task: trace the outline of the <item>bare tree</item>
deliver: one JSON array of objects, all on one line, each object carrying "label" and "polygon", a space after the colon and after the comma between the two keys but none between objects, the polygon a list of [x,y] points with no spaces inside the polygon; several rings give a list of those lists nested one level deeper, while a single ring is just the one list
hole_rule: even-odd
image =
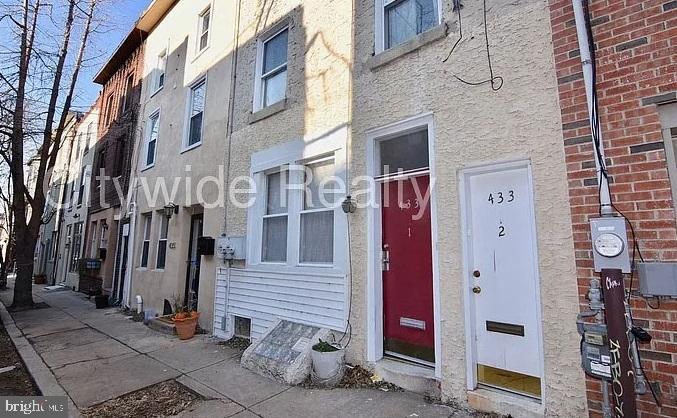
[{"label": "bare tree", "polygon": [[[16,51],[5,52],[3,59],[13,58],[12,65],[3,65],[0,69],[0,90],[7,90],[12,95],[10,99],[2,101],[2,111],[11,116],[9,126],[0,126],[0,133],[8,138],[8,147],[0,146],[3,159],[10,169],[13,222],[14,248],[16,256],[16,281],[14,289],[13,310],[33,307],[32,290],[33,258],[47,201],[44,184],[48,184],[62,140],[79,74],[87,47],[97,0],[70,0],[62,2],[66,10],[55,12],[55,5],[37,0],[22,0],[21,5],[14,5],[15,13],[11,13],[12,5],[0,18],[11,22],[19,44]],[[31,144],[37,144],[37,159],[36,186],[33,191],[27,187],[24,168],[27,150],[31,148]],[[52,38],[39,42],[53,29],[61,29],[55,43]],[[79,42],[76,46],[72,40],[79,32]]]}]

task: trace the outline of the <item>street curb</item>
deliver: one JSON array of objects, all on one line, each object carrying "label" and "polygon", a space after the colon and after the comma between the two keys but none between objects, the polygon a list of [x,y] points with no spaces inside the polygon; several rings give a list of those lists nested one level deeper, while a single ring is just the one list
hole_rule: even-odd
[{"label": "street curb", "polygon": [[36,351],[17,326],[12,317],[7,310],[3,302],[0,301],[0,317],[5,328],[12,341],[30,374],[38,387],[44,396],[66,396],[68,401],[69,418],[81,418],[79,411],[67,393],[59,383],[49,368],[43,361]]}]

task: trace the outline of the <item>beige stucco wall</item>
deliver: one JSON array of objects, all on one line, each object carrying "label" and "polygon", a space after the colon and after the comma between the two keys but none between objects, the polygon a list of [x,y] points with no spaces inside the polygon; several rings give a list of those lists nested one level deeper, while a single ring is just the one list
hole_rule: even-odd
[{"label": "beige stucco wall", "polygon": [[[145,306],[161,313],[164,299],[172,300],[174,296],[184,297],[191,215],[204,212],[203,236],[217,237],[221,234],[223,209],[204,207],[199,202],[219,203],[217,181],[209,181],[198,187],[200,180],[212,176],[218,179],[225,153],[228,104],[230,87],[234,8],[222,2],[205,0],[179,1],[149,34],[146,42],[142,105],[135,156],[136,178],[146,182],[152,192],[159,180],[165,179],[170,194],[174,182],[178,181],[177,192],[167,200],[162,193],[154,202],[148,199],[141,182],[135,188],[136,206],[136,218],[133,249],[131,297],[142,295]],[[160,210],[170,202],[180,206],[179,214],[173,216],[169,223],[167,262],[164,271],[154,270],[161,212],[154,213],[148,269],[139,268],[143,229],[142,214]],[[191,85],[205,76],[207,81],[202,144],[194,149],[181,152],[187,123],[187,109]],[[202,313],[200,323],[203,328],[211,329],[216,257],[203,257],[201,266],[199,304],[198,308]],[[145,147],[148,131],[148,117],[160,109],[160,127],[154,168],[144,169]],[[211,23],[209,46],[200,53],[197,49],[198,17],[207,7],[211,7]],[[166,49],[168,57],[164,86],[159,92],[153,92],[155,72],[159,56]],[[203,191],[199,200],[198,189]]]},{"label": "beige stucco wall", "polygon": [[[529,158],[533,171],[542,307],[545,385],[543,412],[548,416],[584,416],[586,407],[584,378],[580,368],[579,341],[575,326],[578,303],[573,246],[560,118],[551,43],[548,4],[543,0],[514,3],[506,0],[491,2],[488,14],[488,27],[495,75],[503,76],[505,83],[497,93],[488,85],[470,86],[457,82],[452,73],[473,82],[489,78],[485,51],[481,2],[463,2],[463,39],[447,63],[442,62],[458,37],[456,13],[451,11],[451,2],[444,2],[443,17],[450,27],[447,37],[434,42],[377,69],[370,69],[368,63],[374,51],[374,1],[357,1],[356,18],[353,153],[353,176],[366,173],[366,130],[432,111],[434,120],[436,186],[439,239],[439,257],[443,398],[464,401],[473,397],[472,404],[523,417],[540,408],[536,403],[522,410],[519,406],[531,403],[509,397],[507,403],[490,394],[482,400],[466,391],[466,359],[462,245],[459,191],[459,170],[472,165]],[[360,211],[353,217],[354,303],[354,350],[366,356],[366,255],[368,242],[366,211]]]},{"label": "beige stucco wall", "polygon": [[[350,113],[351,9],[344,4],[337,2],[285,0],[274,2],[262,7],[256,3],[242,2],[237,74],[237,83],[235,91],[234,130],[232,137],[231,179],[241,175],[249,175],[251,154],[274,146],[301,139],[307,142],[348,124]],[[289,25],[286,109],[269,117],[250,124],[250,117],[253,109],[257,40],[266,38],[286,23]],[[247,210],[229,204],[228,211],[228,233],[237,235],[247,233]],[[240,201],[245,201],[247,196],[239,194]]]}]

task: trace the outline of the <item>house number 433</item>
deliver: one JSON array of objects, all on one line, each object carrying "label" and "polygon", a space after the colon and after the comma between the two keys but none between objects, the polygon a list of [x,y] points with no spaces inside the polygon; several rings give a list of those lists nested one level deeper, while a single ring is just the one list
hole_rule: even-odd
[{"label": "house number 433", "polygon": [[488,200],[492,205],[497,204],[510,203],[515,200],[515,194],[513,190],[508,190],[506,194],[502,191],[494,193],[489,194]]}]

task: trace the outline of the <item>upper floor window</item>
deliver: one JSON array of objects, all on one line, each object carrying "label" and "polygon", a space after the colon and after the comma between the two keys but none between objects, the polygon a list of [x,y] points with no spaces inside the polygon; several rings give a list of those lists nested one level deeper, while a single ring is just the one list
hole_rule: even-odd
[{"label": "upper floor window", "polygon": [[162,89],[165,83],[166,68],[167,62],[167,55],[165,50],[159,55],[158,60],[157,75],[155,83],[155,91]]},{"label": "upper floor window", "polygon": [[132,107],[133,100],[134,86],[134,77],[132,73],[126,78],[125,90],[125,94],[123,98],[122,109],[122,113],[126,112],[126,111]]},{"label": "upper floor window", "polygon": [[81,170],[81,171],[79,179],[79,187],[77,203],[79,207],[83,202],[85,190],[86,174],[86,172],[87,166],[83,166]]},{"label": "upper floor window", "polygon": [[148,134],[147,141],[145,149],[145,167],[149,167],[154,165],[156,153],[156,149],[158,137],[159,129],[159,118],[160,116],[159,111],[150,116],[148,123]]},{"label": "upper floor window", "polygon": [[113,106],[114,97],[112,93],[110,94],[109,94],[106,101],[105,118],[105,126],[109,126],[112,120]]},{"label": "upper floor window", "polygon": [[86,138],[85,148],[84,152],[87,153],[91,145],[92,134],[93,128],[93,122],[91,122],[87,125]]},{"label": "upper floor window", "polygon": [[376,21],[377,41],[377,50],[383,50],[399,45],[432,28],[440,23],[439,0],[376,0],[377,17]]},{"label": "upper floor window", "polygon": [[186,148],[201,143],[202,139],[202,134],[203,118],[205,106],[206,84],[206,80],[203,79],[191,88],[189,106],[188,136],[186,144]]},{"label": "upper floor window", "polygon": [[198,51],[200,52],[207,48],[209,44],[209,33],[211,16],[210,14],[212,9],[208,8],[200,14],[199,19],[199,30]]},{"label": "upper floor window", "polygon": [[287,78],[288,33],[288,28],[285,28],[259,43],[259,47],[257,63],[257,73],[256,77],[254,110],[259,110],[283,100],[286,96]]}]

